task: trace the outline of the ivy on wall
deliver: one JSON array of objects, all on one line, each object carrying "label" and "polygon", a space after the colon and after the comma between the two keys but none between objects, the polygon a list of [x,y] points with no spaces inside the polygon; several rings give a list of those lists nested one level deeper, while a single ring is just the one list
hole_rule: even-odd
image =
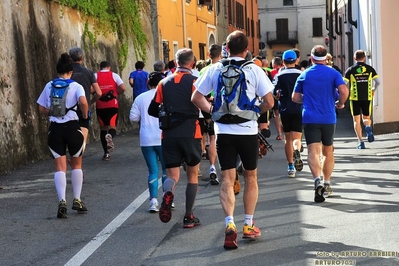
[{"label": "ivy on wall", "polygon": [[[86,19],[83,40],[87,47],[86,39],[95,45],[97,45],[96,37],[101,34],[105,36],[108,34],[117,34],[120,44],[118,55],[120,66],[123,70],[126,66],[129,47],[129,41],[131,40],[133,44],[136,57],[145,61],[147,57],[146,49],[149,42],[147,36],[143,31],[141,23],[141,12],[144,11],[143,0],[50,0],[50,1],[59,3],[61,5],[73,8],[81,12]],[[89,17],[94,25],[92,32],[89,28]]]}]

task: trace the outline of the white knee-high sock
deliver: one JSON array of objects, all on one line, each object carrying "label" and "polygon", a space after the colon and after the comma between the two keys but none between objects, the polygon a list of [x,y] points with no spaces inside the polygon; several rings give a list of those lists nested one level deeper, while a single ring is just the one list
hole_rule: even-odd
[{"label": "white knee-high sock", "polygon": [[55,172],[54,177],[55,186],[56,188],[59,201],[64,200],[66,201],[66,184],[67,186],[66,177],[66,173],[62,171],[57,171],[59,172]]},{"label": "white knee-high sock", "polygon": [[81,169],[73,169],[71,172],[71,180],[73,191],[74,198],[81,200],[80,199],[82,189],[83,179],[83,173]]}]

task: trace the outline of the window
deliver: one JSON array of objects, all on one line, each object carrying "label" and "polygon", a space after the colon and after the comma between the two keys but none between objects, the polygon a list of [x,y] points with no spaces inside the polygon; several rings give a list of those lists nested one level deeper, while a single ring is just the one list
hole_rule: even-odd
[{"label": "window", "polygon": [[199,56],[200,56],[199,60],[203,60],[207,59],[205,57],[205,50],[206,44],[202,43],[199,43]]},{"label": "window", "polygon": [[211,6],[212,5],[212,1],[214,0],[198,0],[198,5],[202,5]]},{"label": "window", "polygon": [[288,19],[276,19],[276,36],[278,41],[287,41],[288,39]]},{"label": "window", "polygon": [[244,9],[243,5],[237,2],[236,3],[236,27],[239,28],[244,29]]},{"label": "window", "polygon": [[293,0],[283,0],[283,6],[293,6]]},{"label": "window", "polygon": [[312,19],[313,25],[313,37],[321,37],[323,36],[322,25],[322,18],[314,18]]},{"label": "window", "polygon": [[234,23],[234,8],[233,4],[234,2],[233,0],[229,0],[228,11],[228,21],[230,25],[233,25]]}]

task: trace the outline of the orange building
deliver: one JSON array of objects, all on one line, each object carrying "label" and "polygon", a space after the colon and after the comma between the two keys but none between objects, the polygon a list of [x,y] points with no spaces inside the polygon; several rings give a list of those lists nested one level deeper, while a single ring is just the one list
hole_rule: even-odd
[{"label": "orange building", "polygon": [[210,4],[214,1],[182,0],[157,0],[158,24],[158,29],[159,35],[154,37],[158,42],[160,46],[160,53],[159,58],[165,61],[173,60],[176,52],[182,48],[187,47],[192,49],[197,59],[207,59],[207,47],[216,42],[216,28],[214,6]]},{"label": "orange building", "polygon": [[260,24],[258,17],[258,0],[220,0],[219,2],[227,2],[227,11],[228,27],[228,31],[231,32],[235,30],[240,30],[244,32],[247,36],[249,41],[249,45],[248,50],[254,55],[259,55]]},{"label": "orange building", "polygon": [[153,17],[156,28],[153,24],[153,31],[159,34],[154,34],[155,49],[157,58],[167,62],[174,59],[176,51],[184,47],[188,47],[192,49],[197,59],[207,59],[207,52],[210,45],[214,43],[222,44],[229,33],[235,30],[241,30],[246,33],[249,39],[249,51],[256,56],[259,52],[259,39],[258,0],[152,0],[157,11],[157,16]]}]

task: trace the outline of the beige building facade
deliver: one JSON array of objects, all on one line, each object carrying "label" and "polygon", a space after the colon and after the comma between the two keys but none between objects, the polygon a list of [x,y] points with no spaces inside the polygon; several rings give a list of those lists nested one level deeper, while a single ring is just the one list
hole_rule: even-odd
[{"label": "beige building facade", "polygon": [[394,57],[395,55],[396,42],[399,41],[399,37],[396,33],[396,28],[399,24],[399,2],[388,0],[329,0],[327,7],[330,20],[329,44],[329,48],[334,57],[334,61],[343,71],[353,64],[353,54],[355,50],[361,49],[365,51],[367,55],[367,59],[366,63],[374,67],[379,75],[381,84],[375,94],[373,102],[373,113],[372,115],[374,130],[376,134],[399,132],[399,114],[395,107],[399,101],[399,84],[396,80],[396,70]]}]

